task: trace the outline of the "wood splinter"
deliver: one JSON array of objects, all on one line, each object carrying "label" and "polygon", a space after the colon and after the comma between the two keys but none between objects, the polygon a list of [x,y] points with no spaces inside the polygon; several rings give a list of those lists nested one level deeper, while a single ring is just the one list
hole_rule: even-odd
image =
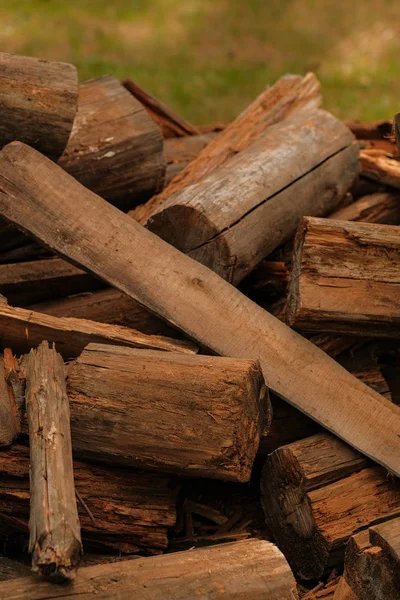
[{"label": "wood splinter", "polygon": [[29,551],[32,552],[32,570],[51,580],[62,581],[73,579],[82,551],[80,527],[75,496],[70,428],[69,403],[66,390],[63,360],[54,348],[50,348],[47,342],[43,342],[36,350],[32,350],[27,357],[26,376],[26,396],[31,458],[30,479],[31,494]]}]

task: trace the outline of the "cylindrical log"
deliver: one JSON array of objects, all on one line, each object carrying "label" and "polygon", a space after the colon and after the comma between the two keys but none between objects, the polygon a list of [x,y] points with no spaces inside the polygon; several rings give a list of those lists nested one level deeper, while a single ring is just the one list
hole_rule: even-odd
[{"label": "cylindrical log", "polygon": [[162,189],[164,180],[166,166],[163,151],[163,142],[160,130],[147,113],[145,109],[122,85],[117,79],[111,76],[105,76],[79,85],[78,110],[71,136],[59,164],[84,185],[121,209],[131,208],[137,204],[143,202]]},{"label": "cylindrical log", "polygon": [[19,140],[35,148],[55,160],[62,154],[67,144],[72,128],[77,108],[78,84],[76,68],[70,64],[44,60],[36,58],[0,53],[0,101],[1,111],[0,134],[0,148],[12,141]]},{"label": "cylindrical log", "polygon": [[144,558],[94,566],[80,569],[72,590],[68,587],[55,587],[45,582],[39,582],[31,578],[18,579],[0,584],[0,597],[9,600],[40,600],[70,597],[71,593],[79,595],[80,600],[105,599],[178,600],[207,600],[222,597],[226,600],[297,600],[298,596],[294,578],[284,557],[274,545],[267,541],[251,539],[243,541],[183,552],[172,553],[157,557]]},{"label": "cylindrical log", "polygon": [[73,579],[82,553],[80,526],[76,503],[72,457],[69,405],[65,383],[64,362],[54,348],[50,348],[47,342],[42,342],[38,349],[31,351],[26,360],[26,403],[30,445],[30,488],[31,494],[29,526],[30,530],[29,550],[32,554],[32,570],[47,578],[62,582]]},{"label": "cylindrical log", "polygon": [[191,357],[175,353],[172,361],[167,357],[173,353],[134,350],[126,347],[89,344],[77,360],[68,365],[67,387],[71,405],[71,425],[74,453],[93,460],[171,472],[237,481],[248,481],[258,447],[260,436],[268,419],[269,403],[258,361],[200,356]]}]

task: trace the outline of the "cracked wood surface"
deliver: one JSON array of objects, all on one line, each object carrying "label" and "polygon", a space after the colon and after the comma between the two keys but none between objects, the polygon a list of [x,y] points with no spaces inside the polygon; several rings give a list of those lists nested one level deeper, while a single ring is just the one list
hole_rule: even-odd
[{"label": "cracked wood surface", "polygon": [[87,190],[56,165],[26,145],[14,142],[0,152],[0,214],[71,262],[101,277],[217,354],[234,357],[259,360],[267,383],[273,391],[357,449],[400,476],[400,409],[360,382],[315,346],[258,306],[213,272],[172,247],[117,209]]}]

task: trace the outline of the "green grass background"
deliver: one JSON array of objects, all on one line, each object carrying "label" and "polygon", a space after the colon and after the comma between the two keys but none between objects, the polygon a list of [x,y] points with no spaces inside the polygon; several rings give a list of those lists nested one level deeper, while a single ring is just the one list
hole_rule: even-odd
[{"label": "green grass background", "polygon": [[109,73],[121,77],[131,76],[152,93],[162,99],[194,123],[201,124],[231,120],[268,84],[285,72],[302,73],[313,70],[321,80],[325,107],[342,118],[389,118],[400,109],[400,0],[75,0],[3,0],[0,4],[0,50],[51,59],[72,62],[78,67],[80,81]]}]

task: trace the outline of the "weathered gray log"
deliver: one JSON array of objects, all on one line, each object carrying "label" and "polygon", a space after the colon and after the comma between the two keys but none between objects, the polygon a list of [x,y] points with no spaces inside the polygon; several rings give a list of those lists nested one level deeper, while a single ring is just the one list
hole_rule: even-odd
[{"label": "weathered gray log", "polygon": [[292,271],[287,302],[287,322],[292,326],[301,330],[396,338],[400,336],[400,229],[396,226],[367,223],[358,223],[328,219],[304,218],[297,233],[292,263]]},{"label": "weathered gray log", "polygon": [[166,166],[163,151],[163,142],[160,130],[147,113],[144,107],[127,91],[117,79],[111,76],[105,76],[79,85],[78,110],[71,136],[59,164],[81,183],[113,204],[123,209],[131,208],[137,204],[143,202],[162,189],[164,180]]},{"label": "weathered gray log", "polygon": [[53,159],[57,159],[63,152],[71,132],[77,108],[78,85],[76,68],[70,64],[44,60],[36,58],[0,53],[0,100],[1,110],[0,137],[0,148],[12,141],[19,140],[39,150]]},{"label": "weathered gray log", "polygon": [[29,525],[30,531],[29,550],[32,554],[32,565],[33,571],[56,582],[74,579],[82,550],[80,526],[76,503],[72,457],[69,405],[65,382],[64,365],[62,358],[47,342],[42,342],[38,349],[31,351],[26,360],[26,404],[30,446],[30,484],[31,496]]},{"label": "weathered gray log", "polygon": [[170,600],[207,600],[223,595],[224,600],[235,600],[242,597],[248,600],[297,600],[296,582],[284,557],[274,545],[264,540],[251,539],[212,547],[167,554],[159,557],[141,558],[115,563],[98,565],[80,569],[72,588],[55,587],[45,582],[41,583],[31,578],[18,579],[0,584],[0,597],[9,600],[44,600],[50,598],[66,598],[78,593],[80,600],[103,599],[113,599]]},{"label": "weathered gray log", "polygon": [[13,386],[13,377],[18,377],[17,372],[17,365],[10,349],[6,348],[3,355],[0,354],[0,446],[6,446],[12,443],[18,435],[20,431],[20,418],[19,403],[20,398],[16,397],[16,391]]},{"label": "weathered gray log", "polygon": [[362,452],[400,476],[399,456],[400,450],[400,410],[356,379],[316,347],[252,302],[212,271],[170,246],[117,209],[87,190],[56,165],[32,149],[20,143],[12,143],[0,152],[0,215],[17,225],[72,262],[101,277],[218,354],[259,360],[268,385],[282,397]]}]

